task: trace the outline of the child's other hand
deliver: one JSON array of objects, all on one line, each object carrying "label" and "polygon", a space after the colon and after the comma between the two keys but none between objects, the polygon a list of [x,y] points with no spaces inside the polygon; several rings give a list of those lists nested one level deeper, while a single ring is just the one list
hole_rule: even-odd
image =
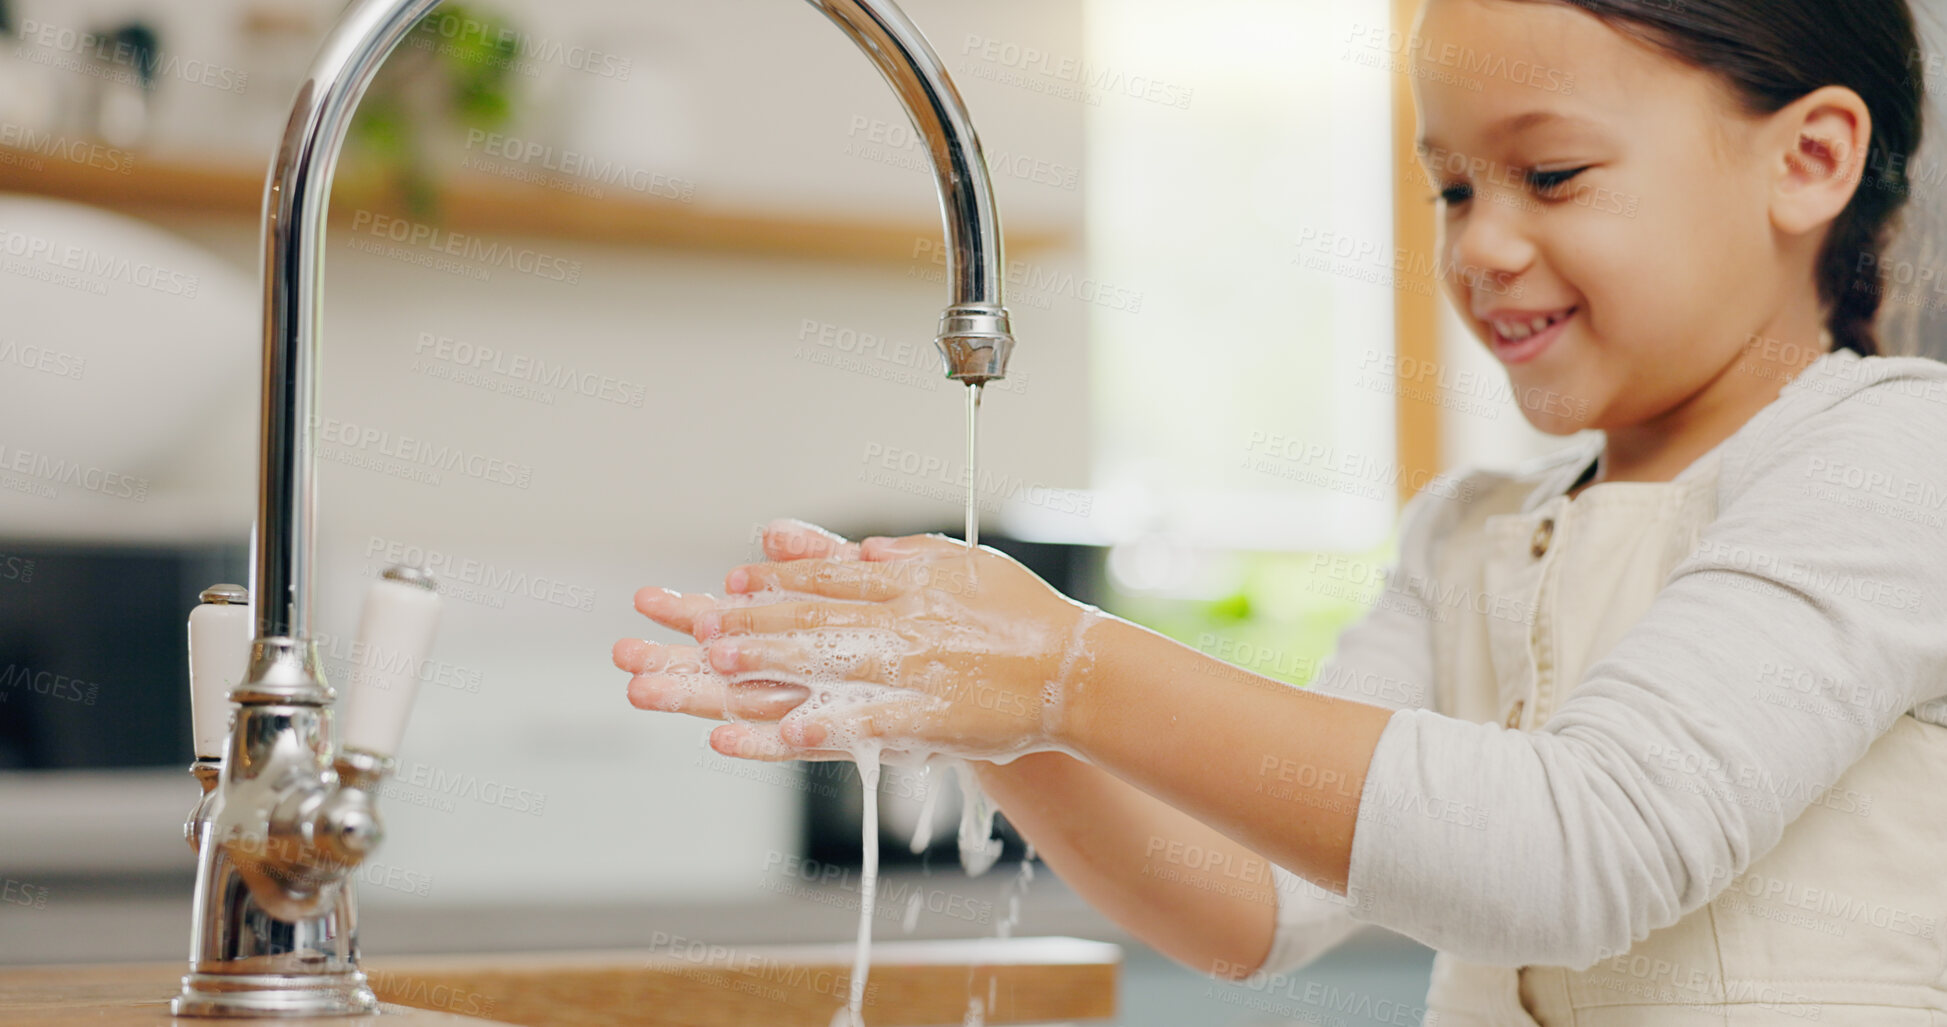
[{"label": "child's other hand", "polygon": [[[731,683],[730,679],[708,667],[698,646],[663,644],[640,639],[622,639],[613,646],[614,665],[633,674],[627,690],[630,702],[640,709],[683,713],[715,720],[752,721],[769,728],[747,733],[745,724],[728,723],[711,732],[711,747],[724,755],[765,761],[850,759],[841,751],[800,750],[785,746],[778,739],[774,724],[810,694],[804,687],[792,684],[757,682]],[[766,559],[779,562],[806,559],[858,559],[859,546],[801,521],[779,520],[766,527],[762,540]],[[718,607],[724,601],[710,594],[684,594],[663,588],[648,587],[635,594],[635,608],[659,624],[692,635],[695,616]]]},{"label": "child's other hand", "polygon": [[[939,535],[868,539],[854,548],[829,535],[822,544],[799,535],[781,535],[778,549],[803,558],[738,567],[725,580],[733,600],[698,602],[687,611],[691,633],[702,644],[703,669],[732,681],[807,682],[829,687],[821,702],[793,703],[773,719],[718,728],[712,745],[799,752],[871,744],[988,759],[1064,747],[1061,711],[1065,693],[1089,663],[1080,637],[1097,612],[1063,596],[1021,565],[991,548],[970,553],[963,544]],[[767,592],[795,593],[764,605],[736,605],[733,598]],[[812,558],[807,550],[823,547],[831,554]]]}]

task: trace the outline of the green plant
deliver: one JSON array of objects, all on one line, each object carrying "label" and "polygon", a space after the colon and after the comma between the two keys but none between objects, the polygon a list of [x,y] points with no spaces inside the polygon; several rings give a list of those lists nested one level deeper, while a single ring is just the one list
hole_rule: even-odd
[{"label": "green plant", "polygon": [[1378,572],[1393,560],[1395,541],[1362,553],[1257,552],[1240,555],[1241,572],[1236,591],[1215,600],[1185,600],[1111,593],[1102,608],[1245,669],[1300,687],[1310,684],[1322,662],[1335,650],[1339,634],[1366,615],[1380,599]]},{"label": "green plant", "polygon": [[356,156],[375,166],[406,209],[416,217],[437,218],[439,203],[438,178],[426,156],[427,141],[446,131],[501,129],[510,119],[516,102],[510,80],[518,58],[520,33],[505,19],[466,5],[446,3],[421,20],[380,70],[354,118],[347,143]]}]

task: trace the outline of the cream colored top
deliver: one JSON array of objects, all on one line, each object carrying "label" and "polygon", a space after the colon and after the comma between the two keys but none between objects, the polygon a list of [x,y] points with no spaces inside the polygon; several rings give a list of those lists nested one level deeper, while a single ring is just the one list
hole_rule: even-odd
[{"label": "cream colored top", "polygon": [[1362,793],[1347,897],[1333,896],[1278,868],[1279,930],[1265,973],[1294,970],[1338,942],[1362,921],[1390,927],[1438,949],[1428,1024],[1660,1025],[1794,1022],[1947,1024],[1947,639],[1947,363],[1836,352],[1821,357],[1736,433],[1668,483],[1603,482],[1568,498],[1603,444],[1599,435],[1513,473],[1470,468],[1415,497],[1402,514],[1400,554],[1376,609],[1344,633],[1313,688],[1391,707],[1414,695],[1383,733]]}]

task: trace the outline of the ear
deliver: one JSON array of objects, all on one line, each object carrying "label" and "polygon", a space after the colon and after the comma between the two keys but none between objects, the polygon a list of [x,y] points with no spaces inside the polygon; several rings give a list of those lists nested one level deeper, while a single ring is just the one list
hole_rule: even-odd
[{"label": "ear", "polygon": [[1774,226],[1791,235],[1812,233],[1835,221],[1850,203],[1861,184],[1870,150],[1872,124],[1869,110],[1856,92],[1843,86],[1823,86],[1773,115],[1773,131],[1766,134],[1776,145],[1771,210]]}]

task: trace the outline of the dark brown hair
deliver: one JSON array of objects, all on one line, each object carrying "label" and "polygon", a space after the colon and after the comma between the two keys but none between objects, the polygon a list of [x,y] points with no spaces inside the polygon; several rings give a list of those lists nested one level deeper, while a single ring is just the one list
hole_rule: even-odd
[{"label": "dark brown hair", "polygon": [[1828,325],[1836,347],[1871,356],[1881,352],[1875,325],[1882,296],[1878,267],[1912,190],[1907,169],[1922,140],[1926,89],[1918,66],[1924,61],[1909,0],[1545,0],[1577,7],[1697,68],[1720,75],[1750,115],[1771,115],[1819,88],[1832,84],[1850,88],[1862,98],[1871,115],[1872,133],[1864,180],[1847,208],[1834,223],[1817,268],[1821,301],[1830,309]]}]

